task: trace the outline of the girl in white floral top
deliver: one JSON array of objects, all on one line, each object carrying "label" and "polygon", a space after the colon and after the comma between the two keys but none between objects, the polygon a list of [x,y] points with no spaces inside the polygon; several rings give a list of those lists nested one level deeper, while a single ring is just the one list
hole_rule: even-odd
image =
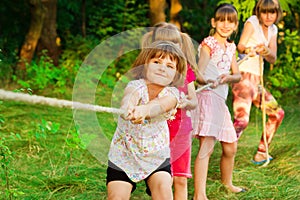
[{"label": "girl in white floral top", "polygon": [[179,100],[179,93],[176,87],[183,84],[186,70],[186,61],[183,54],[178,46],[171,42],[161,41],[157,41],[150,45],[149,48],[144,48],[138,56],[133,66],[134,80],[129,82],[124,92],[124,96],[120,107],[125,110],[125,114],[121,115],[118,120],[117,128],[113,137],[109,153],[109,162],[107,172],[107,183],[108,199],[130,199],[130,194],[135,190],[137,181],[145,180],[147,188],[147,193],[152,196],[152,199],[172,199],[172,181],[170,169],[169,130],[167,124],[167,120],[173,114]]}]

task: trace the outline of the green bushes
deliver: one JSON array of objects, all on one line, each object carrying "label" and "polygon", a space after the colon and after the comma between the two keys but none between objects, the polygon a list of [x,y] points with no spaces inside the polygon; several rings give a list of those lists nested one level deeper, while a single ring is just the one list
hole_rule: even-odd
[{"label": "green bushes", "polygon": [[300,36],[298,31],[291,32],[286,29],[282,44],[278,47],[281,48],[279,52],[278,58],[273,70],[269,71],[267,78],[267,83],[268,87],[274,96],[284,103],[299,103],[300,89],[300,64],[299,66],[300,60]]},{"label": "green bushes", "polygon": [[67,87],[71,86],[73,79],[71,75],[71,71],[70,71],[64,66],[59,67],[55,66],[50,58],[44,55],[38,60],[34,60],[30,65],[27,65],[27,69],[25,78],[18,78],[17,76],[13,76],[13,80],[14,80],[23,88],[30,88],[35,92],[44,90],[48,88],[52,90],[54,94],[62,94],[66,92]]}]

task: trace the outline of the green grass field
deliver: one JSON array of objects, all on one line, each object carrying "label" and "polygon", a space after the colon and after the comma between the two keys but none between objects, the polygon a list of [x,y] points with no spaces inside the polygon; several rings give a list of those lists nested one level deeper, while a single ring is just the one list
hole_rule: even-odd
[{"label": "green grass field", "polygon": [[[31,105],[15,102],[2,101],[0,105],[0,159],[1,167],[0,176],[1,180],[0,191],[0,199],[87,199],[92,200],[106,199],[106,187],[105,183],[106,171],[105,159],[96,159],[81,141],[73,120],[73,114],[71,110],[37,105]],[[274,138],[269,152],[275,159],[266,167],[259,167],[252,164],[251,159],[257,147],[261,134],[261,114],[254,109],[252,111],[251,122],[239,141],[233,180],[236,185],[243,186],[249,190],[245,193],[234,194],[227,191],[220,183],[220,174],[219,165],[221,150],[220,144],[216,143],[214,152],[210,162],[207,186],[207,194],[210,199],[228,199],[232,200],[236,199],[287,200],[295,200],[300,199],[300,120],[300,105],[284,106],[285,112],[285,119]],[[104,113],[96,114],[103,133],[96,134],[104,134],[109,137],[113,134],[115,126],[113,115]],[[144,183],[139,183],[137,189],[132,195],[132,199],[150,199],[145,193]],[[198,141],[194,138],[192,161],[196,157],[198,146]],[[193,179],[189,179],[189,199],[193,193]]]}]

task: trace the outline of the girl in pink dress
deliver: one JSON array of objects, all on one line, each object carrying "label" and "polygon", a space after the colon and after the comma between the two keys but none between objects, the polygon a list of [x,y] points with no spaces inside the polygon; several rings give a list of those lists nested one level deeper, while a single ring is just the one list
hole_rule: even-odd
[{"label": "girl in pink dress", "polygon": [[135,190],[137,182],[144,180],[146,183],[147,191],[151,193],[153,199],[172,199],[172,182],[170,166],[169,133],[167,122],[179,102],[179,93],[176,87],[182,85],[185,76],[186,68],[186,63],[180,48],[171,42],[163,41],[159,41],[151,44],[148,48],[142,49],[133,66],[134,73],[133,76],[134,80],[130,81],[126,87],[124,92],[124,96],[121,103],[121,108],[127,112],[118,118],[117,128],[114,134],[108,156],[109,160],[107,171],[107,183],[108,199],[130,199],[130,194]]},{"label": "girl in pink dress", "polygon": [[[194,133],[195,137],[199,139],[199,151],[195,160],[194,175],[194,200],[207,199],[206,192],[206,184],[209,160],[214,148],[215,140],[220,141],[222,146],[222,153],[220,166],[221,174],[221,181],[228,190],[236,193],[244,191],[244,189],[233,185],[232,180],[232,174],[234,166],[234,160],[237,149],[237,137],[226,102],[228,91],[228,84],[240,81],[241,76],[239,72],[236,60],[236,46],[233,42],[229,41],[231,34],[237,30],[238,24],[238,17],[236,9],[230,4],[221,4],[215,11],[214,18],[211,19],[212,30],[210,35],[202,41],[199,47],[199,60],[198,64],[200,71],[204,76],[204,84],[210,82],[213,84],[210,89],[204,90],[197,94],[199,106],[192,112],[195,128]],[[203,83],[203,80],[198,81]]]},{"label": "girl in pink dress", "polygon": [[194,51],[194,47],[191,38],[185,33],[180,32],[175,25],[165,22],[157,25],[153,31],[146,34],[143,41],[143,47],[147,46],[149,42],[161,40],[166,41],[171,41],[180,46],[187,60],[187,70],[185,82],[183,87],[178,87],[182,97],[174,119],[168,120],[168,124],[170,133],[170,151],[171,155],[170,159],[171,163],[171,169],[173,178],[174,196],[174,200],[184,200],[188,199],[188,183],[187,179],[192,177],[191,170],[191,146],[192,138],[191,134],[192,128],[192,124],[190,116],[188,116],[187,111],[194,109],[197,105],[197,100],[194,82],[196,78],[194,71],[197,71],[197,66]]}]

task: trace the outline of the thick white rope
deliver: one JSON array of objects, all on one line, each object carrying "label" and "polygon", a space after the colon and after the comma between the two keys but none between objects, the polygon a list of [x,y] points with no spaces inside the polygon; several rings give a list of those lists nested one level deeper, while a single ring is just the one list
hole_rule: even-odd
[{"label": "thick white rope", "polygon": [[260,83],[262,88],[261,95],[262,96],[261,98],[262,116],[262,121],[263,135],[264,143],[266,151],[266,161],[262,166],[264,167],[268,165],[270,161],[269,151],[267,138],[266,133],[266,115],[265,98],[265,91],[264,87],[263,72],[263,58],[260,54],[259,58],[260,70]]},{"label": "thick white rope", "polygon": [[122,114],[125,112],[121,109],[108,107],[98,106],[99,105],[86,104],[78,102],[70,101],[66,100],[62,100],[54,98],[44,97],[43,96],[31,95],[22,93],[18,93],[9,91],[7,91],[0,89],[0,99],[5,100],[9,100],[28,103],[33,104],[37,104],[46,105],[54,107],[67,108],[82,110],[86,110],[98,112],[105,112],[118,114]]},{"label": "thick white rope", "polygon": [[248,54],[241,59],[237,61],[237,65],[239,65],[250,57],[250,54]]},{"label": "thick white rope", "polygon": [[211,85],[212,87],[213,83],[209,83],[205,85],[197,89],[196,88],[196,93],[198,93],[202,91],[203,90],[208,89]]}]

